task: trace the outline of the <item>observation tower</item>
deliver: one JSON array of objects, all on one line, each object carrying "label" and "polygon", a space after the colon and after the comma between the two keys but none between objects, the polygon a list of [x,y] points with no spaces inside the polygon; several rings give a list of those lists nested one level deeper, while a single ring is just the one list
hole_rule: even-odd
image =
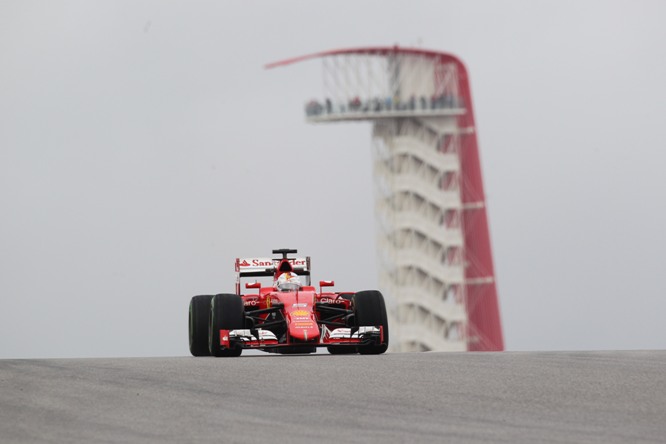
[{"label": "observation tower", "polygon": [[323,97],[309,101],[305,106],[306,120],[313,123],[372,121],[372,139],[379,278],[379,287],[386,296],[391,318],[391,349],[395,351],[496,351],[504,349],[482,178],[468,75],[460,59],[447,53],[395,46],[332,50],[272,63],[267,68],[278,67],[312,59],[321,59],[323,68]]}]

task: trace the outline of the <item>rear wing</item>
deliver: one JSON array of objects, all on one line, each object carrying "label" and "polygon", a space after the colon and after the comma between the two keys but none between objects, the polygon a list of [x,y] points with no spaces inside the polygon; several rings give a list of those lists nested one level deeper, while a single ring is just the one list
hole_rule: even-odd
[{"label": "rear wing", "polygon": [[[236,258],[235,266],[235,270],[237,274],[237,293],[240,294],[240,278],[263,277],[275,277],[277,269],[282,259],[264,258]],[[311,260],[309,257],[287,258],[292,267],[294,272],[300,276],[305,277],[306,285],[310,285],[311,279]]]},{"label": "rear wing", "polygon": [[[262,258],[237,258],[235,268],[240,277],[257,277],[274,276],[277,268],[282,259]],[[302,258],[289,258],[288,260],[296,274],[310,276],[310,257]]]}]

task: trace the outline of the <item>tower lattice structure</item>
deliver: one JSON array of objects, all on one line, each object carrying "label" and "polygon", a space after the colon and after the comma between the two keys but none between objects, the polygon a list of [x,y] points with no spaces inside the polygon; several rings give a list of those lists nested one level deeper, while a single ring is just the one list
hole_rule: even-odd
[{"label": "tower lattice structure", "polygon": [[269,68],[316,58],[322,59],[324,91],[323,98],[305,103],[306,119],[310,122],[372,121],[372,137],[379,285],[389,304],[392,351],[491,351],[504,349],[479,155],[469,81],[465,66],[456,56],[440,52],[400,47],[374,47],[327,51],[268,64]]}]

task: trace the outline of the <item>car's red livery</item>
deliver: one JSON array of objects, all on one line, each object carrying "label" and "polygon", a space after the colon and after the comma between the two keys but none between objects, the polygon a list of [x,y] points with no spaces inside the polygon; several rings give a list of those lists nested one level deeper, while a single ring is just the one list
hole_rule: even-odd
[{"label": "car's red livery", "polygon": [[[282,258],[236,258],[236,294],[198,295],[191,299],[189,311],[189,346],[193,356],[231,357],[240,355],[243,349],[256,349],[277,353],[314,353],[317,347],[326,347],[331,354],[359,353],[364,354],[381,354],[387,350],[389,340],[387,316],[384,299],[379,291],[342,292],[322,291],[322,287],[333,287],[334,281],[319,281],[319,291],[311,285],[310,258],[287,257],[298,250],[286,249],[277,249],[272,254],[280,254]],[[279,291],[274,283],[280,275],[287,272],[296,274],[306,280],[300,288],[288,291]],[[241,284],[244,278],[272,277],[271,286],[263,286],[259,281],[245,282],[245,288],[257,292],[241,294]]]}]

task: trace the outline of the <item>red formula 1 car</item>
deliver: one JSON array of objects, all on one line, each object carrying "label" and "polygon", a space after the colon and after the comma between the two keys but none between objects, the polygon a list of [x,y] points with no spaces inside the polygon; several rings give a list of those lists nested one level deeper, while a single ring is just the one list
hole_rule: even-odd
[{"label": "red formula 1 car", "polygon": [[[319,281],[320,291],[311,286],[310,258],[287,257],[298,250],[279,249],[272,252],[283,257],[276,259],[266,258],[236,259],[236,294],[198,295],[191,299],[189,310],[189,342],[191,354],[197,356],[235,357],[240,355],[243,349],[257,349],[268,352],[287,354],[292,353],[314,353],[317,347],[326,347],[331,354],[380,354],[386,351],[389,343],[387,315],[383,295],[378,291],[340,292],[323,292],[320,288],[334,286],[334,281]],[[263,286],[260,281],[245,282],[245,289],[256,289],[255,293],[241,294],[241,281],[245,278],[262,278],[272,277],[271,286]]]}]

